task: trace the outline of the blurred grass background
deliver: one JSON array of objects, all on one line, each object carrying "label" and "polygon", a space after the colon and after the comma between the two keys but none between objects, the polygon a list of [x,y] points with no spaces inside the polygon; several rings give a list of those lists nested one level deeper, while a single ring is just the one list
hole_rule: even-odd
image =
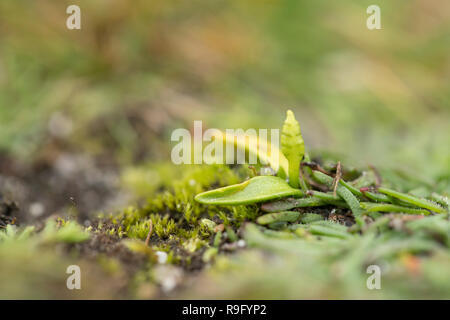
[{"label": "blurred grass background", "polygon": [[[22,0],[2,0],[0,4],[0,151],[19,161],[32,161],[55,147],[93,156],[108,156],[123,166],[149,161],[168,161],[170,156],[170,133],[175,128],[192,126],[192,120],[203,120],[205,126],[221,128],[279,128],[288,108],[292,108],[300,121],[308,148],[335,152],[352,164],[372,164],[385,167],[400,168],[429,183],[440,181],[448,183],[450,176],[450,2],[446,0],[375,1],[381,8],[382,30],[369,31],[366,27],[366,9],[374,1],[358,0],[335,1],[325,0],[306,1],[284,0],[245,1],[109,0],[84,1]],[[66,29],[66,6],[78,3],[82,14],[82,30]]]},{"label": "blurred grass background", "polygon": [[[113,190],[117,176],[139,197],[151,197],[161,186],[168,188],[183,175],[183,167],[174,168],[170,163],[170,136],[173,129],[181,127],[190,128],[195,120],[203,120],[204,127],[229,128],[281,128],[287,108],[292,108],[301,124],[307,148],[319,154],[329,154],[343,161],[344,166],[373,164],[382,169],[401,169],[409,181],[418,180],[405,189],[410,190],[423,182],[443,193],[450,193],[450,1],[446,0],[311,0],[307,1],[287,0],[192,1],[169,0],[1,0],[0,5],[0,197],[6,180],[20,186],[16,194],[20,206],[39,219],[55,213],[81,211],[80,222],[92,218],[96,210],[104,209],[106,200],[121,198]],[[376,297],[366,290],[363,277],[356,272],[373,250],[357,239],[355,247],[342,245],[349,255],[328,253],[341,247],[327,244],[317,257],[304,258],[309,251],[296,244],[288,256],[303,258],[275,260],[269,264],[253,251],[235,256],[231,262],[220,260],[209,276],[200,281],[195,290],[188,289],[188,295],[213,297],[218,292],[226,297],[317,298]],[[8,297],[66,298],[64,267],[76,257],[55,256],[53,247],[36,250],[35,238],[19,241],[15,237],[0,248],[5,271],[0,277]],[[393,276],[400,280],[385,283],[400,290],[383,291],[384,297],[448,297],[448,254],[437,255],[424,262],[424,274],[433,285],[434,291],[404,275],[412,256],[393,262]],[[114,297],[129,280],[122,274],[113,281],[90,264],[89,276],[108,285],[86,287],[86,296]],[[366,27],[366,8],[372,4],[380,5],[382,30],[369,31]],[[71,3],[81,6],[82,30],[68,30],[66,9]],[[342,269],[346,260],[352,268],[342,282],[328,268]],[[225,269],[235,267],[238,282],[221,276]],[[24,163],[25,171],[20,165],[12,171],[6,163]],[[120,211],[127,200],[110,205]],[[50,171],[42,163],[57,168]],[[9,178],[20,174],[20,181]]]}]

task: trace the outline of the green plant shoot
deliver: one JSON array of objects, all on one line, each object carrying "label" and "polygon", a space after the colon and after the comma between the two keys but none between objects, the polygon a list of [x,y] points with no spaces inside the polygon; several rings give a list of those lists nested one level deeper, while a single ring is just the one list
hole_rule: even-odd
[{"label": "green plant shoot", "polygon": [[298,188],[300,184],[304,191],[308,190],[304,181],[305,180],[299,178],[300,172],[300,164],[305,152],[304,141],[301,134],[300,126],[293,113],[290,109],[289,111],[288,109],[286,119],[283,126],[281,136],[281,148],[282,152],[288,160],[289,165],[288,169],[288,173],[289,183],[293,188]]}]

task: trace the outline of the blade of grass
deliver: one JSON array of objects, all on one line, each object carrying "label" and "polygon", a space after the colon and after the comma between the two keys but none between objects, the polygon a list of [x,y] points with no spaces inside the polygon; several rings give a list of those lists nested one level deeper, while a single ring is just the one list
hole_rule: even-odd
[{"label": "blade of grass", "polygon": [[277,201],[265,203],[261,205],[261,210],[267,212],[277,212],[289,210],[293,208],[306,207],[312,207],[328,205],[328,203],[316,197],[310,197],[306,198],[290,199],[285,199]]},{"label": "blade of grass", "polygon": [[266,224],[270,224],[276,222],[292,222],[296,221],[299,217],[300,213],[296,211],[286,211],[282,212],[265,214],[257,218],[256,222],[259,224],[265,225]]},{"label": "blade of grass", "polygon": [[[364,225],[364,221],[362,217],[363,212],[360,206],[358,199],[354,196],[352,192],[343,185],[339,184],[337,188],[337,192],[338,196],[342,198],[346,202],[350,208],[355,218],[356,223],[361,227]],[[330,177],[321,172],[317,171],[313,171],[313,176],[319,183],[327,185],[328,187],[332,187],[333,182],[333,178]]]},{"label": "blade of grass", "polygon": [[418,209],[391,204],[378,204],[367,202],[361,202],[360,204],[363,209],[367,212],[399,212],[411,214],[419,214],[428,215],[431,213],[427,210],[423,209]]},{"label": "blade of grass", "polygon": [[382,193],[393,197],[404,201],[412,204],[421,208],[429,209],[430,210],[437,213],[444,213],[447,211],[439,205],[431,201],[424,199],[418,198],[414,196],[389,189],[380,187],[378,191]]},{"label": "blade of grass", "polygon": [[322,192],[318,191],[314,191],[310,190],[309,192],[308,190],[308,194],[313,196],[314,197],[319,199],[329,205],[334,205],[344,207],[348,207],[347,203],[343,201],[342,201],[341,197],[335,196],[331,193]]}]

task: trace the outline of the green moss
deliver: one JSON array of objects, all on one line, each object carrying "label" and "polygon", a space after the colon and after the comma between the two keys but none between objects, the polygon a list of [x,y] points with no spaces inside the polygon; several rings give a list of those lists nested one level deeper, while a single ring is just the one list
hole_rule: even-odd
[{"label": "green moss", "polygon": [[[131,180],[129,171],[124,173],[127,187],[141,190],[135,193],[138,196],[146,193],[147,201],[141,206],[131,206],[126,208],[118,215],[103,216],[98,228],[128,238],[142,241],[146,239],[149,233],[151,224],[152,232],[149,244],[153,251],[161,250],[168,253],[167,263],[189,265],[196,254],[200,249],[209,247],[217,236],[215,228],[219,221],[226,226],[239,226],[241,222],[255,219],[258,214],[257,206],[247,206],[229,208],[207,207],[194,201],[194,196],[198,193],[214,187],[218,187],[236,183],[248,176],[249,170],[244,167],[231,168],[227,166],[196,166],[172,166],[170,173],[165,171],[166,166],[162,166],[161,173],[167,172],[164,179],[149,179],[149,175],[133,173]],[[127,246],[132,250],[136,247],[136,243],[126,241]],[[237,240],[236,234],[231,234],[233,241]],[[216,240],[216,246],[220,243],[222,237]],[[146,171],[149,167],[143,166],[141,170]],[[155,167],[149,166],[155,170],[160,166],[156,165]],[[162,187],[166,190],[155,192]]]},{"label": "green moss", "polygon": [[65,221],[61,219],[57,221],[49,219],[46,224],[45,228],[40,234],[44,242],[75,243],[82,242],[86,240],[90,237],[89,233],[82,227],[74,221]]}]

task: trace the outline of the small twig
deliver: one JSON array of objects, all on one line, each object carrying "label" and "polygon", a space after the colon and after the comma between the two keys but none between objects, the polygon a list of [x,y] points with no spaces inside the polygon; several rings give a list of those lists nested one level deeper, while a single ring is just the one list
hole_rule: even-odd
[{"label": "small twig", "polygon": [[307,181],[310,186],[312,186],[321,191],[327,191],[328,189],[327,187],[318,183],[317,183],[313,180],[306,174],[304,176],[306,181]]},{"label": "small twig", "polygon": [[255,177],[256,176],[258,175],[256,170],[255,166],[251,165],[248,165],[248,168],[251,169]]},{"label": "small twig", "polygon": [[303,169],[301,165],[300,164],[299,174],[299,178],[301,187],[305,193],[308,189],[308,188],[305,182],[304,174],[303,173]]},{"label": "small twig", "polygon": [[336,196],[336,192],[338,184],[341,178],[342,174],[341,164],[340,161],[337,164],[336,170],[336,174],[333,181],[333,195]]},{"label": "small twig", "polygon": [[148,246],[149,244],[150,239],[152,234],[153,228],[153,224],[151,218],[149,221],[149,231],[145,241],[145,245]]},{"label": "small twig", "polygon": [[318,163],[312,162],[302,162],[301,165],[309,167],[314,170],[319,171],[327,175],[330,175],[330,173],[321,167]]}]

